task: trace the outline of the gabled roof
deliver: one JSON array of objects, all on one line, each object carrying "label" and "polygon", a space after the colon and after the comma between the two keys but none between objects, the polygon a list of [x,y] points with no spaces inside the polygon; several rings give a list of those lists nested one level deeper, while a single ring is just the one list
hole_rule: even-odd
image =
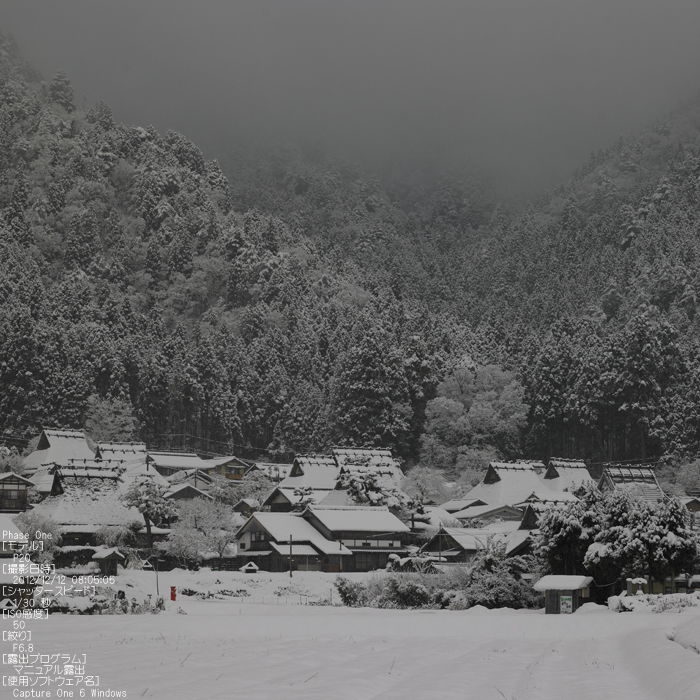
[{"label": "gabled roof", "polygon": [[169,483],[174,484],[184,483],[186,481],[194,485],[195,479],[197,482],[197,487],[206,485],[208,488],[213,482],[212,476],[200,469],[186,469],[184,470],[180,470],[166,477],[164,477]]},{"label": "gabled roof", "polygon": [[190,498],[205,498],[209,500],[214,499],[211,495],[195,487],[188,482],[171,486],[169,490],[163,495],[167,498],[172,498],[177,495],[181,495],[185,494]]},{"label": "gabled roof", "polygon": [[535,491],[542,489],[544,484],[538,472],[540,470],[529,463],[507,463],[491,462],[482,482],[466,494],[464,498],[481,500],[490,505],[514,505],[522,502]]},{"label": "gabled roof", "polygon": [[191,453],[167,452],[156,452],[148,451],[148,458],[158,467],[170,469],[192,469],[194,468],[204,470],[212,466],[208,461],[200,458],[197,454]]},{"label": "gabled roof", "polygon": [[120,480],[121,484],[120,488],[124,493],[137,478],[144,476],[152,479],[157,484],[164,487],[169,487],[170,483],[152,466],[147,463],[143,458],[138,457],[130,461],[126,461],[121,464],[122,471]]},{"label": "gabled roof", "polygon": [[253,514],[239,532],[239,536],[253,527],[256,522],[265,529],[273,540],[279,544],[288,543],[291,535],[293,544],[311,544],[318,551],[325,554],[340,554],[349,555],[353,553],[341,544],[327,539],[305,519],[297,515],[286,513],[272,513],[258,512]]},{"label": "gabled roof", "polygon": [[54,463],[63,466],[69,459],[94,459],[94,455],[87,442],[83,433],[75,431],[51,430],[43,430],[40,436],[38,445],[36,450],[24,458],[22,463],[25,470],[35,470],[41,465]]},{"label": "gabled roof", "polygon": [[627,491],[632,497],[651,502],[659,502],[666,498],[657,481],[653,467],[648,465],[629,466],[625,465],[610,465],[605,468],[599,483],[599,488],[603,489],[622,490]]},{"label": "gabled roof", "polygon": [[223,456],[219,457],[215,457],[210,459],[202,460],[207,464],[210,469],[214,467],[233,463],[244,468],[250,468],[251,463],[236,456]]},{"label": "gabled roof", "polygon": [[347,531],[389,533],[409,532],[409,528],[386,508],[382,507],[347,506],[316,506],[308,506],[302,516],[306,517],[316,517],[330,532]]},{"label": "gabled roof", "polygon": [[303,496],[295,493],[296,488],[282,488],[281,486],[275,488],[267,497],[263,503],[263,506],[269,505],[275,500],[276,496],[281,495],[289,503],[293,505],[300,502],[304,498],[312,498],[315,503],[319,503],[332,493],[332,489],[312,489],[310,494]]},{"label": "gabled roof", "polygon": [[279,488],[292,489],[303,487],[309,487],[313,489],[327,490],[331,490],[335,488],[338,478],[335,469],[332,470],[325,467],[311,466],[306,466],[304,473],[297,476],[289,476],[279,482]]},{"label": "gabled roof", "polygon": [[99,550],[94,553],[91,558],[94,560],[103,560],[112,557],[121,559],[125,559],[125,556],[119,551],[117,547],[108,548]]},{"label": "gabled roof", "polygon": [[0,474],[0,481],[18,480],[23,483],[27,486],[30,487],[34,486],[34,482],[12,471],[8,471]]},{"label": "gabled roof", "polygon": [[327,469],[337,475],[338,469],[338,464],[332,455],[321,455],[309,454],[307,455],[297,455],[294,460],[291,468],[289,472],[289,477],[294,477],[302,475],[315,468],[318,473],[321,468]]},{"label": "gabled roof", "polygon": [[454,513],[474,506],[487,505],[485,502],[474,498],[466,499],[468,498],[462,498],[458,499],[453,499],[440,505],[441,508],[449,513]]},{"label": "gabled roof", "polygon": [[585,484],[593,484],[594,482],[584,462],[580,460],[573,460],[558,458],[552,458],[543,477],[549,488],[560,492],[565,491],[573,492]]},{"label": "gabled roof", "polygon": [[60,488],[60,481],[57,472],[59,468],[54,464],[49,464],[38,467],[32,476],[32,480],[35,490],[40,494],[49,494],[53,489],[54,484],[57,480],[59,483],[58,488]]}]

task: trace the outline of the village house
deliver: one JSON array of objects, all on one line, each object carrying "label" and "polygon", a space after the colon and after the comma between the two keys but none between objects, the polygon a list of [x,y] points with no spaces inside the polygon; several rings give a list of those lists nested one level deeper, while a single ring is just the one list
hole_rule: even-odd
[{"label": "village house", "polygon": [[328,455],[297,455],[294,460],[289,475],[279,483],[263,502],[263,506],[269,506],[272,512],[289,512],[305,499],[319,503],[335,489],[338,479],[340,470],[334,458]]},{"label": "village house", "polygon": [[209,466],[208,461],[201,458],[196,454],[192,453],[176,452],[156,452],[148,451],[148,460],[162,476],[167,477],[172,475],[180,471],[195,469],[207,472]]},{"label": "village house", "polygon": [[298,455],[293,462],[288,476],[282,480],[264,502],[262,506],[269,506],[273,512],[287,512],[310,503],[329,505],[344,505],[353,504],[353,500],[342,486],[344,477],[354,474],[370,474],[376,477],[379,483],[398,490],[403,474],[398,461],[393,458],[390,450],[382,449],[348,448],[333,448],[330,455]]},{"label": "village house", "polygon": [[336,571],[342,568],[341,560],[352,558],[353,553],[341,543],[326,538],[309,522],[299,515],[290,513],[268,512],[255,512],[237,533],[237,548],[239,556],[255,563],[261,570],[275,572],[290,570],[290,558],[292,570],[325,571]]},{"label": "village house", "polygon": [[21,512],[27,509],[28,501],[28,490],[34,486],[32,481],[11,471],[0,474],[0,512],[12,512],[16,513]]},{"label": "village house", "polygon": [[584,463],[580,461],[553,458],[547,468],[540,462],[527,461],[509,462],[491,462],[482,481],[464,496],[465,500],[479,499],[490,505],[506,505],[514,507],[528,499],[533,493],[571,493],[587,483],[594,484]]},{"label": "village house", "polygon": [[505,556],[512,556],[528,553],[531,549],[532,542],[529,531],[520,530],[520,522],[516,520],[509,521],[496,521],[480,528],[454,528],[441,526],[422,548],[421,552],[445,564],[461,564],[469,562],[478,552],[488,548],[492,544],[503,544]]},{"label": "village house", "polygon": [[251,467],[251,463],[234,456],[225,456],[203,460],[206,465],[205,469],[209,475],[219,475],[231,480],[241,481],[245,474]]},{"label": "village house", "polygon": [[[392,553],[404,556],[409,552],[406,546],[406,536],[410,529],[386,508],[363,506],[312,506],[307,507],[301,516],[306,520],[327,539],[341,543],[353,553],[353,557],[338,561],[345,571],[367,571],[385,568]],[[324,571],[336,571],[330,563],[324,567]]]}]

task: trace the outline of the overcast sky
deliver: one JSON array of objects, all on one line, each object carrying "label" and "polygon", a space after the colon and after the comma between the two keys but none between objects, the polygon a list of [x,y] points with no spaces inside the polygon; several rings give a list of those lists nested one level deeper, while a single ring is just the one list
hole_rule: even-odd
[{"label": "overcast sky", "polygon": [[49,79],[61,68],[69,74],[78,102],[105,100],[119,121],[183,132],[213,158],[231,142],[257,137],[317,143],[325,148],[341,150],[362,163],[430,153],[498,174],[508,185],[528,191],[564,180],[594,150],[645,126],[700,90],[700,2],[696,0],[367,0],[249,0],[113,0],[105,3],[94,0],[0,0],[0,28],[14,33],[25,56]]}]

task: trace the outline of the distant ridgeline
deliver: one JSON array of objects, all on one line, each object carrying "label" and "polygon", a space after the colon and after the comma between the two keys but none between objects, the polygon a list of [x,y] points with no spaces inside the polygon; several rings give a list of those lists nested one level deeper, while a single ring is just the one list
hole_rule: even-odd
[{"label": "distant ridgeline", "polygon": [[700,374],[697,349],[698,227],[700,183],[698,105],[689,105],[645,133],[593,156],[570,182],[513,214],[487,185],[460,174],[396,172],[384,183],[345,164],[280,148],[228,157],[222,168],[179,133],[116,124],[105,103],[83,109],[76,105],[68,76],[59,71],[48,84],[22,60],[12,40],[0,34],[0,430],[13,436],[34,435],[44,426],[83,427],[97,440],[187,436],[270,454],[322,451],[332,445],[389,447],[401,458],[455,472],[483,469],[492,459],[559,454],[603,461],[693,454],[700,440]]}]

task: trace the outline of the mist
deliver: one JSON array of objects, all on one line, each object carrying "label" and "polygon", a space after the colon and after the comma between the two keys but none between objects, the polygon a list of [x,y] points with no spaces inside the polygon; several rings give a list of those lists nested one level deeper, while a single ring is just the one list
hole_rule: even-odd
[{"label": "mist", "polygon": [[106,101],[118,121],[181,131],[212,158],[252,141],[295,142],[348,158],[370,168],[425,158],[497,177],[504,188],[527,195],[567,178],[591,151],[610,144],[619,136],[643,128],[698,92],[700,4],[692,1],[606,0],[551,0],[371,1],[333,2],[316,0],[280,2],[132,0],[104,3],[82,0],[8,2],[0,1],[0,28],[14,34],[24,55],[49,80],[61,68],[71,77],[77,103]]}]

